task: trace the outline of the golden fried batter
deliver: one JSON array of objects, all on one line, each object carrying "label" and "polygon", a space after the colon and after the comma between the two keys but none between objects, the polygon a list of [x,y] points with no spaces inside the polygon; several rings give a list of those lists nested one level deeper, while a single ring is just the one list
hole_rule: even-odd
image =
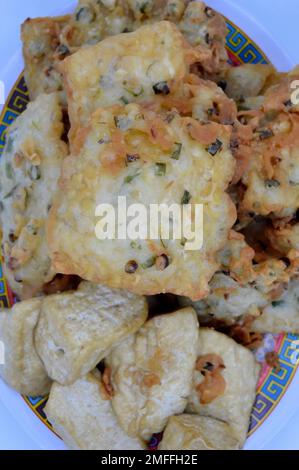
[{"label": "golden fried batter", "polygon": [[0,161],[0,177],[1,181],[0,194],[0,217],[2,228],[2,237],[5,274],[13,291],[21,298],[28,298],[40,291],[43,284],[51,280],[55,273],[51,267],[45,235],[45,224],[58,183],[62,160],[68,153],[67,145],[60,139],[63,132],[62,115],[58,94],[39,95],[37,100],[29,105],[26,111],[10,126],[7,136],[7,143]]},{"label": "golden fried batter", "polygon": [[[77,274],[85,279],[115,287],[124,288],[136,293],[149,295],[168,292],[189,296],[195,300],[208,294],[208,282],[218,267],[214,254],[224,246],[230,229],[235,220],[235,208],[225,191],[234,171],[234,160],[229,150],[230,128],[214,123],[202,124],[191,118],[183,118],[176,114],[172,116],[171,122],[163,121],[160,116],[135,103],[123,107],[117,106],[98,110],[93,116],[89,126],[81,130],[74,144],[75,154],[65,161],[61,186],[61,195],[51,213],[48,232],[54,268],[59,272]],[[95,228],[98,221],[95,215],[96,206],[105,203],[111,204],[117,210],[118,196],[125,196],[127,207],[136,203],[142,203],[148,210],[150,205],[164,203],[169,206],[173,203],[183,206],[188,202],[203,204],[203,246],[201,250],[185,250],[185,242],[180,239],[145,239],[132,243],[131,238],[98,240],[95,235]],[[159,224],[160,233],[165,224]]]},{"label": "golden fried batter", "polygon": [[[147,24],[152,25],[162,20],[166,20],[176,24],[190,44],[195,47],[197,51],[196,72],[205,77],[211,77],[220,74],[225,67],[227,59],[225,47],[226,26],[224,18],[202,2],[182,0],[109,0],[105,1],[91,0],[79,0],[79,4],[72,15],[61,17],[29,19],[22,25],[22,36],[25,65],[25,75],[31,99],[35,98],[39,94],[62,90],[63,86],[59,65],[64,58],[75,52],[82,46],[95,44],[110,36],[134,31]],[[143,44],[147,42],[144,38]]]},{"label": "golden fried batter", "polygon": [[246,188],[241,207],[242,210],[266,216],[272,214],[276,217],[288,217],[294,215],[299,205],[299,141],[298,137],[299,121],[299,105],[292,102],[292,90],[291,85],[294,79],[299,79],[297,69],[282,80],[280,84],[270,87],[265,96],[265,102],[260,110],[253,112],[244,112],[243,116],[248,118],[254,134],[251,144],[251,155],[243,175],[242,181]]},{"label": "golden fried batter", "polygon": [[91,115],[97,108],[117,104],[126,104],[137,101],[144,101],[155,96],[172,94],[177,91],[188,72],[188,56],[193,53],[191,49],[185,45],[183,37],[177,28],[170,22],[161,22],[153,25],[144,26],[135,32],[124,35],[119,35],[105,39],[97,45],[83,48],[65,60],[62,67],[68,100],[68,107],[71,125],[71,142],[78,128],[86,125]]}]

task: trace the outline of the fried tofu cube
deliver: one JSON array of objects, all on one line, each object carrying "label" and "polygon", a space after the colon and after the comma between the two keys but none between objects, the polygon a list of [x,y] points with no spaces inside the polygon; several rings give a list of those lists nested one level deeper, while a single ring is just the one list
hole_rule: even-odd
[{"label": "fried tofu cube", "polygon": [[131,336],[113,350],[105,362],[111,373],[111,382],[113,389],[112,399],[111,403],[121,427],[132,437],[140,437],[147,442],[154,433],[162,432],[169,417],[174,414],[183,412],[187,403],[187,398],[191,389],[192,375],[196,357],[196,346],[198,342],[198,325],[196,315],[193,309],[188,308],[169,314],[155,317],[147,322],[136,334]]},{"label": "fried tofu cube", "polygon": [[37,100],[29,104],[25,112],[14,121],[7,132],[7,142],[0,163],[0,177],[1,181],[0,192],[0,220],[2,228],[2,234],[4,265],[4,273],[13,291],[22,299],[29,298],[39,293],[43,284],[51,280],[56,272],[52,271],[45,234],[45,222],[52,204],[54,195],[57,190],[62,161],[68,152],[68,148],[61,138],[63,133],[62,112],[59,102],[58,94],[40,95]]},{"label": "fried tofu cube", "polygon": [[188,401],[187,412],[207,416],[224,421],[230,425],[236,438],[242,447],[246,439],[251,411],[254,403],[260,368],[251,351],[240,345],[230,338],[223,334],[207,328],[201,328],[199,333],[198,350],[198,359],[194,374],[192,391]]},{"label": "fried tofu cube", "polygon": [[208,417],[193,415],[184,414],[177,416],[172,416],[169,420],[167,425],[164,431],[163,438],[159,445],[159,450],[233,450],[239,449],[239,442],[233,434],[231,427],[225,422]]},{"label": "fried tofu cube", "polygon": [[42,304],[40,319],[36,330],[35,339],[37,351],[44,363],[50,377],[62,384],[71,384],[94,368],[108,353],[111,348],[119,343],[126,337],[136,332],[146,320],[148,310],[146,299],[123,291],[110,289],[104,286],[82,282],[77,291],[49,296],[45,298]]},{"label": "fried tofu cube", "polygon": [[40,297],[15,304],[11,309],[4,309],[0,310],[0,340],[3,344],[4,348],[4,363],[0,365],[0,377],[10,386],[22,394],[30,396],[42,396],[47,395],[50,389],[51,383],[44,366],[35,349],[34,336],[34,332],[39,318],[42,299]]},{"label": "fried tofu cube", "polygon": [[134,439],[126,435],[120,426],[113,412],[110,401],[106,399],[103,390],[103,385],[101,381],[101,376],[98,372],[97,374],[89,374],[85,377],[80,379],[73,384],[68,386],[64,386],[57,383],[54,383],[51,389],[50,396],[45,409],[45,412],[54,429],[64,441],[69,448],[75,450],[142,450],[143,446],[138,439]]}]

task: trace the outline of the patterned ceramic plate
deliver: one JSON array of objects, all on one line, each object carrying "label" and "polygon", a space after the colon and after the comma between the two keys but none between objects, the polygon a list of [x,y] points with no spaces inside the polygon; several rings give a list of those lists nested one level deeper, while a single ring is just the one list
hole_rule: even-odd
[{"label": "patterned ceramic plate", "polygon": [[[286,416],[291,412],[285,401],[282,407],[281,401],[287,391],[293,394],[294,386],[294,379],[299,363],[297,359],[299,346],[299,336],[290,334],[283,335],[265,335],[264,346],[257,351],[258,360],[263,361],[265,354],[269,351],[275,350],[279,355],[281,367],[279,372],[271,368],[264,363],[259,382],[256,400],[252,413],[249,431],[249,438],[246,445],[247,448],[262,448],[264,442],[258,436],[258,429],[262,426],[263,430],[267,428],[270,434],[273,427],[281,427]],[[227,49],[230,61],[235,65],[244,63],[265,64],[269,61],[260,49],[247,35],[227,19],[228,30],[227,41]],[[29,98],[23,74],[21,74],[13,87],[5,105],[4,105],[0,119],[0,157],[4,147],[6,130],[9,126],[26,108]],[[47,399],[41,398],[22,397],[25,403],[44,425],[51,429],[43,410]],[[3,275],[0,263],[0,307],[7,307],[12,305],[14,301],[13,296]],[[14,407],[14,411],[22,409],[15,393],[1,388],[2,384],[0,382],[1,400],[7,393],[11,394],[6,404],[9,408]],[[150,448],[156,448],[158,436],[153,438]],[[49,447],[57,448],[61,447],[57,440]],[[30,423],[30,417],[26,411],[25,415],[26,423]],[[48,448],[47,439],[45,437],[43,447]]]}]

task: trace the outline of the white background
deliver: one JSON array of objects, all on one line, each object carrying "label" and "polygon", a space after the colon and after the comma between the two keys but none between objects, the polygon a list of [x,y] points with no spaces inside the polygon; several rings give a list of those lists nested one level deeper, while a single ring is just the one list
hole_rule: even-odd
[{"label": "white background", "polygon": [[[224,13],[236,23],[256,41],[276,66],[281,70],[286,70],[299,62],[299,0],[206,0],[206,3]],[[42,16],[62,13],[76,2],[69,0],[0,0],[1,23],[0,30],[0,80],[4,80],[7,94],[16,78],[16,69],[21,70],[19,30],[19,25],[28,17]],[[0,397],[0,449],[36,449],[45,448],[45,445],[40,443],[27,432],[18,424],[19,420],[18,412],[8,411],[3,404]],[[299,412],[294,409],[294,413],[289,413],[287,424],[270,441],[266,440],[262,447],[266,449],[299,449]],[[297,373],[296,382],[299,382]]]}]

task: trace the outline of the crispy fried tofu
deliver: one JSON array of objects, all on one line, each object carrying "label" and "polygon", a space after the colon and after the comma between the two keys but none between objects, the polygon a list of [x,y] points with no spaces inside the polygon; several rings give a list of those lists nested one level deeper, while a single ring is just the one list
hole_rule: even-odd
[{"label": "crispy fried tofu", "polygon": [[146,299],[123,291],[110,289],[104,286],[83,282],[75,292],[54,295],[46,297],[42,303],[40,319],[36,331],[35,338],[37,350],[44,363],[49,375],[56,381],[62,384],[71,384],[90,371],[108,354],[109,350],[120,342],[126,337],[136,332],[146,320],[148,311]]},{"label": "crispy fried tofu", "polygon": [[299,79],[299,73],[297,68],[283,78],[280,83],[269,88],[265,95],[265,100],[261,109],[253,114],[253,118],[249,113],[249,122],[254,131],[254,137],[251,143],[251,156],[247,163],[241,182],[247,187],[242,201],[241,209],[263,216],[273,215],[279,218],[294,216],[299,205],[299,151],[298,140],[299,118],[299,105],[295,103],[292,97],[295,92],[292,88],[292,82]]},{"label": "crispy fried tofu", "polygon": [[181,31],[188,42],[198,50],[199,56],[198,60],[193,69],[205,78],[212,78],[217,80],[217,77],[222,75],[226,69],[228,57],[225,47],[227,31],[226,21],[222,16],[202,2],[198,1],[190,1],[187,5],[182,18],[178,25]]},{"label": "crispy fried tofu", "polygon": [[2,237],[5,275],[13,291],[21,298],[28,298],[39,292],[43,284],[51,280],[55,273],[52,269],[45,237],[45,224],[58,184],[61,168],[61,164],[68,151],[67,145],[60,139],[63,133],[62,114],[58,94],[40,95],[35,102],[29,104],[27,110],[10,126],[7,136],[7,143],[0,161],[0,178],[1,182],[0,191],[0,218],[2,229]]},{"label": "crispy fried tofu", "polygon": [[254,267],[253,263],[255,252],[253,248],[248,245],[243,234],[236,232],[232,230],[229,235],[228,240],[225,246],[218,254],[218,259],[220,262],[222,270],[230,273],[231,277],[236,280],[242,285],[253,280],[254,276]]},{"label": "crispy fried tofu", "polygon": [[[56,61],[63,52],[63,47],[60,43],[60,34],[70,19],[70,16],[62,16],[64,17],[27,19],[22,25],[21,34],[23,45],[23,53],[25,64],[25,80],[29,91],[30,99],[33,100],[39,95],[44,93],[61,92],[63,88],[62,77],[56,66]],[[66,50],[64,49],[63,57]]]},{"label": "crispy fried tofu", "polygon": [[250,315],[254,317],[259,316],[260,310],[268,304],[269,298],[267,294],[262,292],[254,286],[248,285],[241,285],[227,274],[220,273],[216,273],[213,277],[210,283],[210,294],[202,300],[196,302],[192,302],[187,298],[180,298],[180,303],[182,306],[191,305],[197,312],[201,322],[206,322],[208,319],[213,320],[221,320],[228,324],[240,323]]},{"label": "crispy fried tofu", "polygon": [[134,26],[134,18],[127,1],[121,0],[110,0],[106,1],[88,0],[79,0],[78,5],[71,17],[69,22],[62,32],[62,43],[66,45],[70,51],[74,52],[80,47],[84,45],[89,45],[98,43],[106,37],[134,30],[138,25]]},{"label": "crispy fried tofu", "polygon": [[54,383],[51,389],[50,396],[45,409],[45,412],[54,429],[60,436],[69,448],[75,450],[142,450],[143,447],[139,440],[127,436],[120,426],[113,412],[110,401],[106,399],[100,373],[94,373],[80,379],[72,385],[66,386]]},{"label": "crispy fried tofu", "polygon": [[187,403],[187,398],[191,389],[192,375],[195,362],[198,340],[198,325],[195,313],[190,307],[170,314],[155,317],[146,323],[136,334],[131,336],[112,351],[105,361],[111,372],[111,383],[113,388],[112,405],[121,426],[130,436],[140,437],[146,441],[150,439],[152,433],[162,432],[170,415],[182,413]]},{"label": "crispy fried tofu", "polygon": [[50,389],[51,381],[47,374],[44,366],[35,349],[34,336],[34,332],[39,318],[42,299],[40,297],[15,304],[11,309],[4,309],[0,310],[0,340],[4,346],[4,364],[0,364],[0,376],[7,384],[22,394],[32,396],[46,396]]},{"label": "crispy fried tofu", "polygon": [[[198,54],[196,68],[200,75],[207,77],[220,75],[225,67],[227,59],[225,48],[226,27],[224,18],[202,2],[182,0],[149,0],[145,2],[140,0],[109,0],[105,1],[91,0],[79,0],[78,6],[72,15],[61,17],[28,19],[22,26],[22,36],[25,65],[25,74],[31,98],[34,99],[39,94],[62,90],[63,86],[59,66],[60,62],[83,46],[96,44],[109,36],[135,31],[139,28],[147,24],[155,28],[156,23],[163,20],[170,21],[177,25],[191,45],[196,47]],[[65,101],[64,93],[61,98]]]},{"label": "crispy fried tofu", "polygon": [[299,281],[295,278],[290,281],[288,285],[286,285],[280,296],[274,300],[270,301],[266,307],[262,310],[262,314],[254,321],[252,328],[256,331],[264,333],[269,333],[278,334],[283,332],[286,333],[290,333],[299,334]]},{"label": "crispy fried tofu", "polygon": [[[189,298],[182,297],[178,300],[181,306],[192,306],[197,312],[200,322],[208,325],[219,320],[222,325],[244,325],[250,323],[250,332],[256,331],[254,319],[260,317],[265,309],[279,298],[283,293],[287,284],[293,276],[293,269],[297,270],[298,262],[298,258],[295,258],[289,268],[284,261],[273,258],[269,259],[251,266],[251,272],[246,282],[238,281],[238,276],[234,276],[234,272],[217,272],[213,277],[210,283],[210,294],[203,299],[193,303]],[[229,263],[225,268],[230,265],[236,267],[236,263],[231,264],[232,259],[226,256],[229,252],[229,247],[227,247],[227,252],[221,255],[223,262]],[[249,274],[249,268],[245,271]]]},{"label": "crispy fried tofu", "polygon": [[227,85],[225,91],[227,95],[237,101],[243,100],[250,97],[256,97],[262,94],[265,89],[271,82],[277,73],[272,65],[260,64],[243,64],[237,67],[230,67],[227,71],[226,79]]},{"label": "crispy fried tofu", "polygon": [[183,116],[190,116],[203,123],[214,122],[226,125],[232,125],[237,123],[237,108],[235,102],[226,95],[220,87],[210,80],[204,80],[191,73],[185,77],[185,81],[180,85],[179,89],[167,95],[156,95],[154,102],[145,103],[160,112],[170,112],[174,110],[178,111]]},{"label": "crispy fried tofu", "polygon": [[180,86],[188,71],[188,62],[186,56],[189,50],[180,31],[171,23],[166,21],[144,26],[132,33],[107,38],[96,45],[83,48],[65,60],[61,68],[63,72],[68,101],[68,106],[71,124],[71,137],[75,134],[78,129],[87,124],[92,113],[100,107],[145,100],[155,96],[155,94],[167,94],[175,92]]},{"label": "crispy fried tofu", "polygon": [[235,450],[239,449],[239,442],[233,434],[231,427],[225,422],[208,417],[185,414],[177,416],[172,416],[169,420],[164,432],[162,440],[159,445],[159,450],[201,450]]},{"label": "crispy fried tofu", "polygon": [[[232,177],[235,163],[229,148],[230,128],[214,123],[204,125],[191,118],[183,118],[174,112],[171,123],[144,107],[136,104],[99,109],[93,116],[89,126],[80,132],[74,144],[74,155],[65,162],[61,184],[61,195],[51,213],[48,226],[48,240],[50,244],[54,268],[64,274],[76,274],[89,281],[102,283],[115,288],[123,288],[142,295],[150,295],[167,292],[188,296],[196,301],[208,294],[208,282],[218,267],[214,254],[225,245],[229,231],[235,220],[235,208],[225,190]],[[119,196],[125,198],[127,206],[139,203],[149,210],[151,204],[177,204],[179,209],[186,204],[203,204],[203,245],[201,249],[187,250],[180,234],[177,239],[166,234],[165,239],[150,237],[133,242],[128,235],[126,239],[121,239],[116,232],[115,239],[96,237],[98,218],[94,215],[98,204],[110,204],[117,213]],[[164,219],[158,225],[159,233],[166,233],[167,224]]]},{"label": "crispy fried tofu", "polygon": [[[224,421],[229,424],[233,431],[234,436],[242,447],[246,439],[251,411],[254,403],[256,390],[260,367],[256,362],[253,355],[250,351],[223,334],[210,329],[202,328],[199,333],[198,348],[198,362],[194,374],[192,391],[188,401],[187,412],[207,416]],[[213,373],[215,356],[221,364],[220,372],[217,376],[209,375]],[[202,368],[198,367],[199,362],[203,363]]]},{"label": "crispy fried tofu", "polygon": [[299,223],[292,220],[291,223],[287,223],[277,227],[270,226],[266,228],[266,235],[268,240],[273,248],[283,255],[287,256],[291,250],[299,251]]}]

